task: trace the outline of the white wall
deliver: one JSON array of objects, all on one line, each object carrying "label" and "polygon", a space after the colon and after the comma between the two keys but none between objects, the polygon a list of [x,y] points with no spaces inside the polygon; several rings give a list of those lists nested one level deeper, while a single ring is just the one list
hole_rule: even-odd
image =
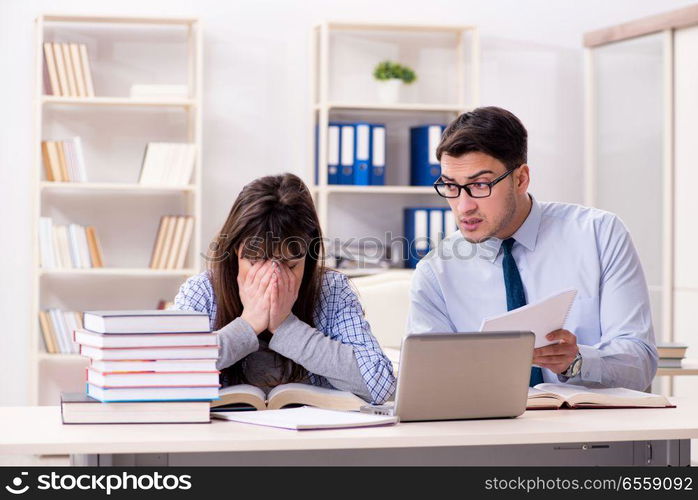
[{"label": "white wall", "polygon": [[311,24],[324,19],[459,24],[475,24],[481,27],[482,45],[481,104],[504,106],[518,115],[529,129],[529,159],[533,175],[532,191],[541,199],[581,202],[583,195],[583,78],[581,38],[583,32],[694,3],[680,0],[526,0],[429,0],[328,0],[239,0],[235,1],[123,0],[116,2],[80,0],[0,0],[0,94],[3,98],[0,140],[0,213],[4,216],[0,255],[3,270],[0,287],[0,367],[4,376],[0,389],[0,404],[23,404],[26,392],[27,342],[31,296],[31,178],[32,158],[33,20],[38,13],[95,13],[129,15],[169,15],[201,17],[204,29],[204,77],[203,226],[204,248],[224,219],[237,192],[246,182],[261,175],[289,171],[304,175],[311,156],[307,149],[308,111],[308,44]]}]

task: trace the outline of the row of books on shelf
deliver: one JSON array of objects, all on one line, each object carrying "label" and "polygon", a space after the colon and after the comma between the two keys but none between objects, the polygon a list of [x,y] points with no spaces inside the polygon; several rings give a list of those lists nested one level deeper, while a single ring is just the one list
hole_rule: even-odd
[{"label": "row of books on shelf", "polygon": [[193,236],[194,226],[194,218],[191,216],[180,216],[168,215],[161,218],[158,231],[152,253],[149,267],[153,269],[182,269],[184,266],[189,247]]},{"label": "row of books on shelf", "polygon": [[[138,182],[143,185],[174,186],[184,186],[189,184],[195,163],[196,147],[191,143],[152,142],[146,145]],[[73,137],[65,140],[47,140],[41,142],[42,156],[45,175],[45,179],[50,182],[88,182],[81,137]]]},{"label": "row of books on shelf", "polygon": [[65,97],[94,97],[95,95],[90,65],[86,45],[73,43],[44,42],[44,78],[45,92],[50,95]]},{"label": "row of books on shelf", "polygon": [[404,231],[403,256],[406,268],[415,268],[420,259],[432,250],[436,248],[445,237],[458,230],[458,226],[453,211],[446,207],[413,207],[404,209],[403,214]]},{"label": "row of books on shelf", "polygon": [[88,182],[81,139],[80,137],[74,137],[69,139],[57,141],[42,141],[41,145],[43,162],[46,180],[53,182]]},{"label": "row of books on shelf", "polygon": [[[386,170],[386,126],[382,124],[364,123],[346,123],[332,122],[328,125],[327,138],[327,171],[328,185],[384,185]],[[410,185],[415,186],[431,186],[440,176],[440,164],[436,157],[436,151],[445,127],[444,125],[425,125],[410,128]],[[319,178],[318,148],[316,150],[316,184]]]},{"label": "row of books on shelf", "polygon": [[183,186],[189,184],[192,174],[195,162],[196,148],[194,144],[186,143],[150,142],[146,147],[139,180],[139,184],[171,186]]},{"label": "row of books on shelf", "polygon": [[85,227],[77,224],[55,225],[51,217],[39,217],[39,224],[40,265],[43,269],[63,268],[98,268],[104,266],[103,252],[94,227],[90,226]]},{"label": "row of books on shelf", "polygon": [[77,346],[73,343],[72,332],[83,327],[82,320],[82,313],[73,311],[65,311],[55,308],[39,311],[39,322],[43,341],[46,352],[52,354],[72,354],[78,352]]}]

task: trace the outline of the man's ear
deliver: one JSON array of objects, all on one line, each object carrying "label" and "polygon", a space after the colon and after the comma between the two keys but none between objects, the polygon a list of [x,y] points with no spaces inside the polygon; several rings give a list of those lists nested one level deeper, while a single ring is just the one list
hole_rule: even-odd
[{"label": "man's ear", "polygon": [[519,171],[514,175],[516,175],[517,185],[517,190],[521,193],[527,192],[530,181],[530,172],[528,164],[522,164],[517,170]]}]

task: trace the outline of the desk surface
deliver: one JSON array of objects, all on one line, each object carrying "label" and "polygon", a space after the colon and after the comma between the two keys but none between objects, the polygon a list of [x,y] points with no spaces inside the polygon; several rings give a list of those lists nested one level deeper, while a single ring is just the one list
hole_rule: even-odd
[{"label": "desk surface", "polygon": [[698,399],[675,399],[678,408],[666,409],[545,410],[528,411],[516,419],[405,423],[393,426],[357,429],[310,431],[292,431],[217,420],[210,424],[126,425],[61,425],[59,407],[0,407],[0,454],[62,454],[153,453],[346,449],[493,445],[684,439],[698,438]]}]

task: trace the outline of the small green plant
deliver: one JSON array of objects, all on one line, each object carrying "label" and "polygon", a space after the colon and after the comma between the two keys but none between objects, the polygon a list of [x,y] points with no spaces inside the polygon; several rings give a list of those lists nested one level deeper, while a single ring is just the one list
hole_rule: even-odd
[{"label": "small green plant", "polygon": [[416,80],[416,74],[411,68],[391,61],[383,61],[376,66],[373,73],[374,78],[381,81],[396,79],[402,80],[404,83],[409,84]]}]

